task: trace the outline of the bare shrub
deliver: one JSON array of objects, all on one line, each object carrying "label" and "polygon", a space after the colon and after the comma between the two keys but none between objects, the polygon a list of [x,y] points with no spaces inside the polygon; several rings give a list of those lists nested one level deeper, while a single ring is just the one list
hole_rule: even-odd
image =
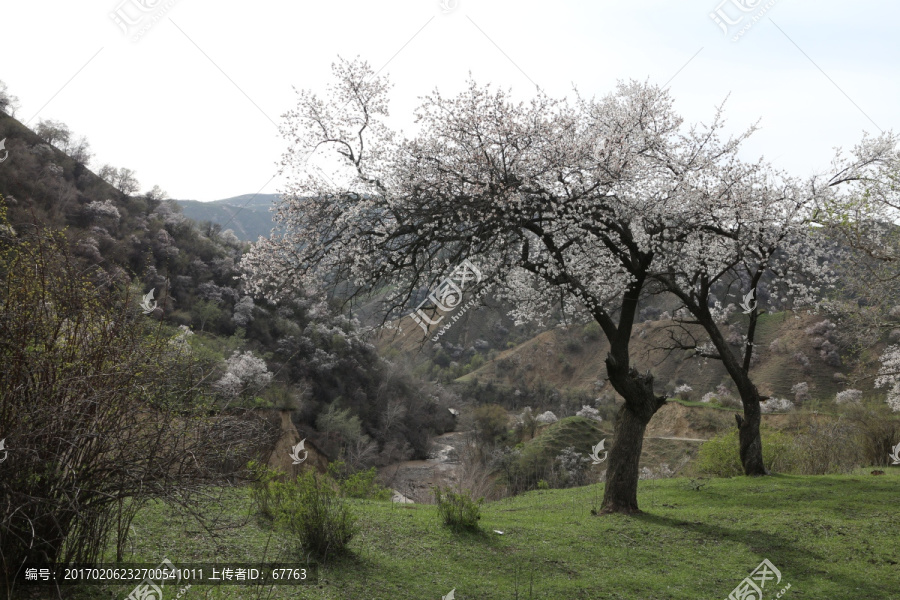
[{"label": "bare shrub", "polygon": [[845,415],[849,422],[855,426],[857,435],[857,442],[864,464],[875,466],[887,466],[891,462],[888,456],[894,446],[900,442],[900,415],[891,411],[887,405],[865,405],[853,404],[847,408]]},{"label": "bare shrub", "polygon": [[851,423],[839,418],[839,420],[825,422],[811,421],[804,433],[794,436],[795,452],[793,458],[792,472],[806,475],[819,475],[833,473],[846,473],[851,471],[862,463],[862,453],[856,441],[857,428]]},{"label": "bare shrub", "polygon": [[208,486],[242,473],[247,461],[274,439],[276,432],[261,419],[242,413],[218,414],[208,395],[197,384],[203,377],[188,353],[181,351],[155,321],[142,315],[125,288],[102,288],[86,278],[84,269],[68,253],[64,236],[37,228],[31,239],[0,240],[0,440],[5,438],[8,457],[0,466],[0,577],[14,573],[23,562],[95,562],[112,532],[120,561],[130,521],[141,505],[154,498],[191,508]]}]

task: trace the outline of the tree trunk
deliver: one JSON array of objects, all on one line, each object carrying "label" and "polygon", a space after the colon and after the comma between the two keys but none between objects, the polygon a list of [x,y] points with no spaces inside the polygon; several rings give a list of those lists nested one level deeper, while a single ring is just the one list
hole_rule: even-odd
[{"label": "tree trunk", "polygon": [[627,404],[619,410],[614,432],[614,442],[610,452],[604,495],[601,507],[601,514],[620,513],[631,514],[640,513],[637,500],[637,490],[639,478],[639,462],[642,450],[644,433],[649,419],[645,420],[639,415],[630,410]]},{"label": "tree trunk", "polygon": [[739,433],[739,453],[745,475],[752,476],[770,475],[763,462],[760,431],[761,415],[758,394],[754,402],[744,401],[744,417],[735,414]]},{"label": "tree trunk", "polygon": [[[758,476],[770,474],[763,464],[760,430],[761,415],[760,402],[760,395],[749,374],[752,345],[747,347],[742,362],[734,355],[708,310],[692,311],[706,331],[719,354],[724,367],[735,384],[740,395],[745,416],[735,415],[739,432],[739,454],[745,475]],[[755,332],[755,314],[748,332],[748,343],[752,343]]]},{"label": "tree trunk", "polygon": [[639,463],[642,449],[644,432],[648,423],[657,410],[666,403],[665,396],[656,397],[653,392],[653,377],[648,373],[642,376],[634,369],[627,366],[627,354],[619,353],[619,361],[611,353],[606,360],[607,372],[610,382],[619,394],[625,398],[625,404],[618,413],[613,444],[610,453],[603,500],[601,506],[601,514],[618,513],[631,514],[640,513],[637,501],[637,490],[639,478]]}]

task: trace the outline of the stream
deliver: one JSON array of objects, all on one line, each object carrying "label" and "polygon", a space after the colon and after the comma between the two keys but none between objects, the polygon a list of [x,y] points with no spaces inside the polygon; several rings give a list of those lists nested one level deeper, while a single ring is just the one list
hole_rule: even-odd
[{"label": "stream", "polygon": [[458,451],[465,444],[466,432],[450,432],[434,437],[427,459],[404,461],[387,466],[379,470],[386,486],[394,490],[394,502],[430,502],[432,497],[431,488],[435,486],[447,487],[454,482],[459,468]]}]

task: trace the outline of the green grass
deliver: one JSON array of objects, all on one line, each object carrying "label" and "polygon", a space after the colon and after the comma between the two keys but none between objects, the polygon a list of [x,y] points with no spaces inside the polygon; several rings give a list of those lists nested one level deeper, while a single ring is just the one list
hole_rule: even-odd
[{"label": "green grass", "polygon": [[[684,479],[642,481],[639,488],[640,516],[591,516],[590,511],[602,498],[602,486],[540,491],[483,505],[480,534],[454,534],[439,524],[435,505],[401,505],[372,501],[350,501],[361,528],[349,546],[353,553],[322,566],[317,586],[279,587],[260,598],[435,600],[455,588],[457,600],[481,600],[522,598],[673,600],[722,599],[766,557],[783,573],[780,587],[766,588],[764,598],[768,600],[789,582],[792,586],[781,598],[900,600],[900,508],[897,491],[900,486],[900,469],[894,468],[878,478],[863,470],[848,476],[781,476],[709,480],[697,491]],[[277,555],[291,546],[254,517],[247,517],[247,491],[235,488],[216,511],[235,527],[218,529],[216,538],[157,504],[141,512],[134,523],[137,534],[135,552],[126,561],[157,563],[165,556],[176,564],[220,561],[293,561],[302,566],[299,555]],[[192,587],[184,598],[257,598],[252,587]],[[78,598],[122,598],[127,588],[96,588]]]}]

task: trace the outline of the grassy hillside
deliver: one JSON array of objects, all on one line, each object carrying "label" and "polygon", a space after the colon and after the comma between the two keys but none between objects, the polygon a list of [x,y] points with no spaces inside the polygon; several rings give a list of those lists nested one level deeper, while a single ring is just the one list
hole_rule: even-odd
[{"label": "grassy hillside", "polygon": [[[697,491],[684,479],[642,481],[638,494],[644,515],[592,517],[590,511],[602,498],[602,484],[564,490],[537,491],[485,505],[479,534],[454,535],[440,525],[434,505],[402,505],[371,501],[353,501],[352,508],[359,517],[360,531],[351,543],[352,555],[322,566],[317,586],[275,588],[271,594],[244,587],[193,587],[190,598],[277,598],[411,600],[438,599],[454,588],[456,600],[483,600],[521,598],[638,600],[723,599],[765,558],[781,571],[781,584],[764,588],[766,600],[790,584],[783,598],[900,600],[900,511],[896,510],[900,468],[894,468],[878,478],[862,471],[846,476],[713,479]],[[234,489],[223,509],[223,526],[214,542],[188,522],[154,504],[140,512],[133,525],[139,533],[131,560],[157,563],[165,556],[176,564],[215,561],[219,556],[234,560],[284,560],[303,564],[294,553],[278,556],[283,541],[251,518],[245,527],[226,527],[247,521],[247,490]],[[111,588],[93,587],[78,598],[110,598]]]}]

